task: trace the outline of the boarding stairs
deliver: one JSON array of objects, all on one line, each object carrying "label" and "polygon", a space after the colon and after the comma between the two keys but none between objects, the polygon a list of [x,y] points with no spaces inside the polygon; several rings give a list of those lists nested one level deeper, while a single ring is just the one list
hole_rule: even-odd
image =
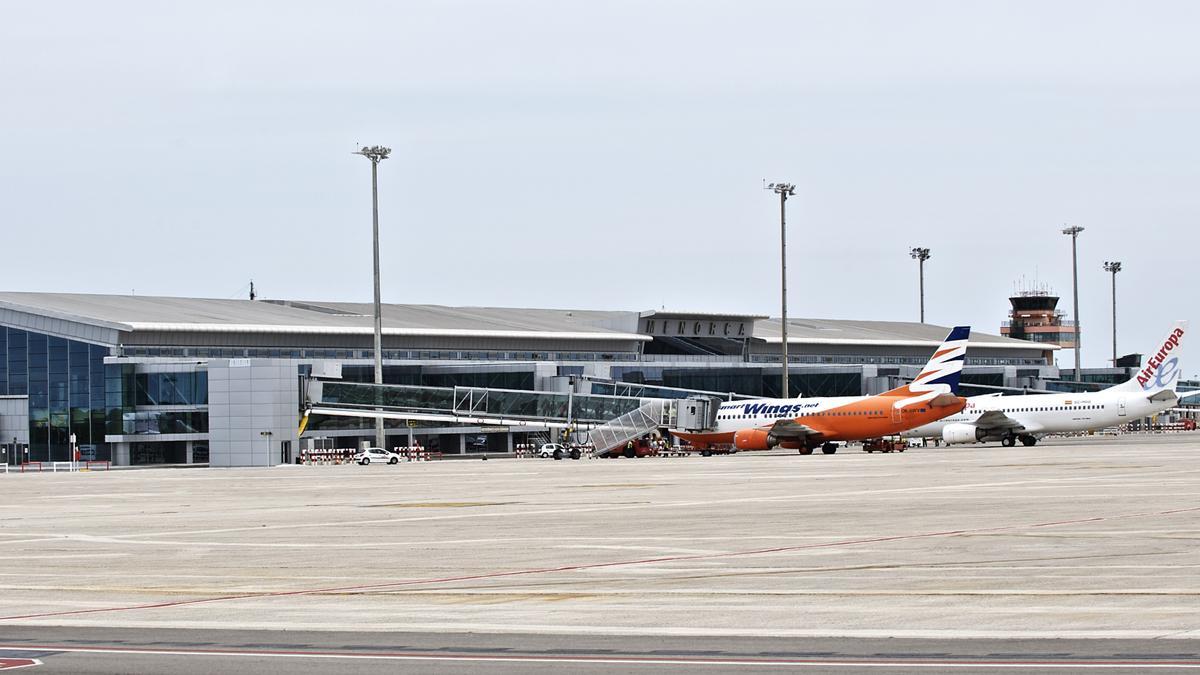
[{"label": "boarding stairs", "polygon": [[620,449],[629,441],[663,428],[672,426],[676,407],[674,401],[658,399],[645,399],[641,406],[606,423],[591,429],[589,433],[589,442],[594,445],[597,455],[601,456]]}]

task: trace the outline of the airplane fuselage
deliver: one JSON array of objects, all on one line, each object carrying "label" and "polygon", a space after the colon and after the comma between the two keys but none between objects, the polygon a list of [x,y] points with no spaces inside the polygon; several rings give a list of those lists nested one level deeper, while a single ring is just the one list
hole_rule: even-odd
[{"label": "airplane fuselage", "polygon": [[[942,419],[903,432],[901,436],[919,438],[941,438],[946,426],[953,424],[972,424],[988,411],[998,411],[1019,424],[1020,428],[1012,433],[1035,435],[1084,431],[1101,429],[1155,414],[1176,405],[1177,400],[1173,397],[1163,401],[1151,401],[1148,394],[1124,391],[1104,391],[1086,394],[1049,394],[1006,396],[982,396],[970,398],[962,411]],[[1003,434],[987,434],[983,440],[998,440]]]},{"label": "airplane fuselage", "polygon": [[811,440],[823,442],[859,440],[897,434],[904,429],[929,423],[961,407],[964,399],[937,407],[928,401],[904,407],[894,405],[910,397],[902,394],[848,397],[826,397],[802,399],[761,399],[723,403],[719,406],[715,429],[701,433],[672,432],[696,445],[733,444],[736,433],[748,429],[768,429],[779,420],[790,419],[816,431]]}]

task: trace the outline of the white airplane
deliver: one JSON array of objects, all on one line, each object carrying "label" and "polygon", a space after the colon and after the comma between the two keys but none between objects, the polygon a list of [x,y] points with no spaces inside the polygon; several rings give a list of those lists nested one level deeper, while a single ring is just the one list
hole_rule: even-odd
[{"label": "white airplane", "polygon": [[1154,353],[1150,354],[1137,374],[1130,381],[1097,392],[1000,396],[995,394],[971,397],[962,411],[934,422],[902,432],[901,436],[913,438],[940,438],[949,444],[982,442],[999,440],[1004,447],[1013,447],[1018,439],[1026,446],[1034,446],[1040,437],[1052,433],[1095,430],[1150,416],[1177,406],[1180,399],[1200,394],[1200,390],[1177,394],[1176,388],[1181,375],[1180,358],[1182,343],[1188,329],[1186,321],[1178,321]]}]

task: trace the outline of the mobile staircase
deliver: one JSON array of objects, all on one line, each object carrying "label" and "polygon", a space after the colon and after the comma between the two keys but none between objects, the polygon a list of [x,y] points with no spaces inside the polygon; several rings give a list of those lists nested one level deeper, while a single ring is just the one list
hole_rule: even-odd
[{"label": "mobile staircase", "polygon": [[594,445],[597,456],[604,456],[621,450],[628,441],[634,440],[659,429],[673,427],[673,420],[676,413],[676,401],[660,399],[645,399],[641,406],[590,430],[589,441]]}]

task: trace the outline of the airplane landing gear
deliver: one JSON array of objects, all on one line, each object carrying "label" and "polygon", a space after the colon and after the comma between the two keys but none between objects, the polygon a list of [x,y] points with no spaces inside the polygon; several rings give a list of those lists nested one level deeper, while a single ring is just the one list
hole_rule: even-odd
[{"label": "airplane landing gear", "polygon": [[1029,435],[1021,435],[1019,438],[1024,446],[1029,447],[1035,446],[1038,440],[1036,437]]},{"label": "airplane landing gear", "polygon": [[1003,447],[1011,447],[1015,446],[1016,437],[1012,435],[1007,435],[1001,439],[1001,443]]},{"label": "airplane landing gear", "polygon": [[803,446],[798,449],[799,454],[804,455],[810,455],[814,452],[814,447],[808,446]]},{"label": "airplane landing gear", "polygon": [[821,446],[823,454],[832,454],[836,453],[837,449],[837,444],[830,442],[826,442]]}]

